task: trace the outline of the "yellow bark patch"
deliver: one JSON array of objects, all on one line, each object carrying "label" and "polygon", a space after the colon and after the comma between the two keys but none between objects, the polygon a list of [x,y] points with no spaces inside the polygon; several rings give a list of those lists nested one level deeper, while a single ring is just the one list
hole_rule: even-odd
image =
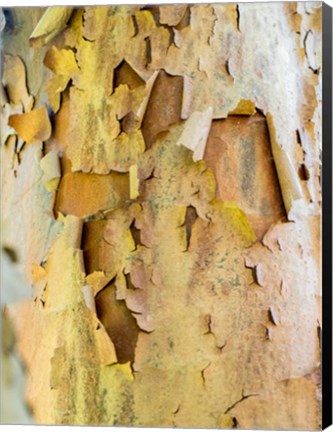
[{"label": "yellow bark patch", "polygon": [[133,199],[137,198],[137,197],[139,194],[139,186],[138,173],[138,169],[137,165],[132,165],[130,168],[129,172],[130,178],[130,198]]},{"label": "yellow bark patch", "polygon": [[47,89],[50,105],[54,113],[58,111],[60,104],[60,95],[62,91],[64,91],[72,75],[77,72],[78,68],[73,50],[63,49],[59,50],[56,46],[52,46],[48,51],[44,59],[44,64],[56,75],[50,79],[47,85]]},{"label": "yellow bark patch", "polygon": [[31,46],[35,48],[40,47],[44,45],[54,38],[59,32],[65,28],[67,22],[72,14],[73,8],[66,6],[55,6],[53,7],[49,7],[41,18],[36,27],[30,36],[29,41]]},{"label": "yellow bark patch", "polygon": [[230,110],[229,115],[251,115],[255,113],[255,103],[250,100],[247,100],[243,99],[239,101],[237,107],[231,111]]},{"label": "yellow bark patch", "polygon": [[61,179],[57,196],[55,208],[62,213],[75,215],[81,217],[85,217],[96,213],[100,211],[104,211],[116,208],[122,203],[126,201],[129,197],[129,180],[127,174],[112,173],[108,175],[91,175],[83,173],[67,173]]},{"label": "yellow bark patch", "polygon": [[46,141],[50,137],[51,133],[51,124],[48,115],[46,107],[44,107],[22,114],[15,114],[10,116],[8,122],[9,126],[11,126],[23,140],[29,143],[35,140],[42,141]]},{"label": "yellow bark patch", "polygon": [[72,50],[64,49],[59,50],[56,46],[52,46],[47,53],[44,59],[45,66],[49,68],[52,72],[58,75],[65,75],[69,76],[78,70],[78,67],[76,63],[74,53]]}]

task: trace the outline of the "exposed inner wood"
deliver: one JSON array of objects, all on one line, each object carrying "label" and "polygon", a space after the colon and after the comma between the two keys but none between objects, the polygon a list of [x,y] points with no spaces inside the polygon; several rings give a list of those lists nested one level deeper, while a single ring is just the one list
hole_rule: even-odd
[{"label": "exposed inner wood", "polygon": [[[27,370],[26,399],[38,423],[118,426],[245,429],[320,430],[320,367],[321,290],[321,197],[320,180],[321,106],[321,7],[315,3],[272,3],[262,4],[129,5],[6,9],[3,33],[4,71],[1,83],[2,248],[27,282],[17,303],[6,305],[6,317],[12,321],[17,351]],[[3,355],[9,365],[9,347]]]},{"label": "exposed inner wood", "polygon": [[126,306],[125,301],[116,299],[115,285],[111,284],[100,291],[96,297],[96,303],[97,315],[108,333],[115,347],[117,357],[117,361],[121,364],[134,361],[135,349],[139,331],[136,321]]},{"label": "exposed inner wood", "polygon": [[161,70],[155,82],[142,126],[142,131],[147,148],[150,148],[160,132],[167,131],[170,126],[180,121],[181,117],[182,96],[183,90],[183,77],[169,76],[165,71]]},{"label": "exposed inner wood", "polygon": [[257,113],[253,116],[229,116],[226,120],[214,120],[208,139],[204,159],[209,167],[213,170],[217,183],[216,195],[218,199],[235,201],[246,214],[259,240],[261,240],[270,226],[279,221],[284,221],[286,217],[273,157],[265,118]]}]

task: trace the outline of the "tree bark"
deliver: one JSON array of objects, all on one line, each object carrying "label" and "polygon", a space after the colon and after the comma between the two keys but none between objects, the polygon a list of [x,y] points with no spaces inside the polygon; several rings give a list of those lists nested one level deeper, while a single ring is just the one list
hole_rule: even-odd
[{"label": "tree bark", "polygon": [[25,300],[7,306],[6,311],[14,326],[17,349],[27,368],[26,398],[37,422],[45,424],[71,424],[262,429],[320,429],[320,340],[321,258],[320,254],[321,28],[321,5],[313,2],[289,3],[83,7],[21,8],[6,10],[3,34],[4,67],[2,79],[2,246],[17,257],[16,263],[33,289],[24,291]]}]

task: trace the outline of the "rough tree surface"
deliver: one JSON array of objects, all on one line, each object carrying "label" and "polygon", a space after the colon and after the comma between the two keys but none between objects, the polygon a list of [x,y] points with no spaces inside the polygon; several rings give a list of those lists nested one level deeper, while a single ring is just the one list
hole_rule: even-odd
[{"label": "rough tree surface", "polygon": [[90,7],[14,8],[4,10],[2,40],[4,54],[1,93],[2,119],[2,245],[28,282],[24,300],[6,306],[5,317],[12,322],[17,351],[27,368],[26,398],[37,423],[259,429],[320,429],[321,422],[319,375],[321,318],[320,191],[321,98],[321,3],[299,3],[260,3]]}]

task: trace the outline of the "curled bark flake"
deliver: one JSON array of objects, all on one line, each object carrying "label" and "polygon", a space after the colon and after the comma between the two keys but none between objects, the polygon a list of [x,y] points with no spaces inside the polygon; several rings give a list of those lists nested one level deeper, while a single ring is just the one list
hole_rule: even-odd
[{"label": "curled bark flake", "polygon": [[293,201],[303,198],[303,194],[299,179],[295,169],[289,156],[285,150],[277,143],[276,136],[276,130],[274,124],[273,118],[268,112],[267,117],[267,121],[270,137],[273,155],[281,189],[285,207],[287,214],[290,212]]},{"label": "curled bark flake", "polygon": [[33,108],[34,98],[28,94],[26,79],[26,71],[25,66],[23,62],[20,57],[7,54],[5,54],[4,59],[2,79],[2,84],[4,87],[0,87],[5,90],[9,100],[12,104],[16,105],[22,103],[25,112],[29,111]]},{"label": "curled bark flake", "polygon": [[270,307],[268,311],[269,320],[276,326],[278,326],[280,322],[280,321],[277,315],[276,310],[272,307]]},{"label": "curled bark flake", "polygon": [[29,39],[30,45],[35,48],[37,47],[41,47],[47,43],[55,37],[60,32],[65,28],[68,21],[73,11],[74,7],[62,6],[55,6],[48,8],[38,23],[36,27],[32,33]]},{"label": "curled bark flake", "polygon": [[23,114],[15,114],[10,116],[8,122],[9,126],[11,126],[25,142],[30,143],[35,140],[42,141],[46,141],[50,137],[51,133],[51,125],[46,107],[44,105],[43,107]]},{"label": "curled bark flake", "polygon": [[45,156],[41,159],[40,164],[42,170],[44,174],[42,180],[45,187],[49,192],[54,191],[58,186],[60,180],[61,174],[60,162],[58,155],[56,151],[51,151]]},{"label": "curled bark flake", "polygon": [[177,142],[177,145],[182,145],[188,148],[193,151],[193,159],[195,162],[203,159],[207,140],[211,125],[213,109],[210,107],[203,112],[195,112],[186,120],[184,129],[180,137]]}]

